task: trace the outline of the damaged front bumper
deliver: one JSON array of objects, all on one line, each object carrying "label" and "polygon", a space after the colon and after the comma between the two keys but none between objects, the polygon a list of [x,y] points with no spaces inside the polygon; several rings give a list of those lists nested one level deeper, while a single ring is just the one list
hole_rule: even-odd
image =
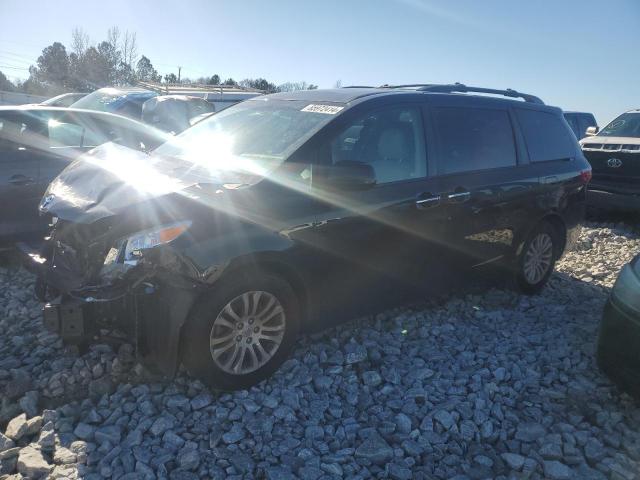
[{"label": "damaged front bumper", "polygon": [[134,344],[137,357],[153,370],[168,376],[173,376],[178,366],[181,329],[197,296],[196,290],[187,290],[168,285],[148,283],[141,288],[130,292],[123,292],[122,296],[112,299],[80,298],[62,294],[43,306],[43,322],[47,329],[60,335],[66,343],[83,344],[94,342],[106,337],[111,337],[114,331],[124,333],[126,340]]},{"label": "damaged front bumper", "polygon": [[42,254],[32,257],[32,270],[37,272],[36,292],[42,300],[47,300],[43,308],[43,322],[47,329],[60,335],[66,343],[85,344],[97,341],[105,337],[112,337],[113,331],[124,335],[124,340],[134,344],[137,356],[152,370],[167,376],[174,376],[179,363],[181,330],[202,287],[196,279],[184,274],[191,269],[174,254],[156,252],[141,260],[139,264],[123,270],[113,276],[107,281],[103,278],[91,277],[78,252],[64,245],[51,241],[46,244]]},{"label": "damaged front bumper", "polygon": [[47,330],[58,334],[64,339],[68,341],[70,340],[80,342],[84,339],[86,330],[85,323],[85,316],[82,303],[78,301],[68,302],[63,305],[60,296],[52,302],[44,304],[43,310],[43,324]]}]

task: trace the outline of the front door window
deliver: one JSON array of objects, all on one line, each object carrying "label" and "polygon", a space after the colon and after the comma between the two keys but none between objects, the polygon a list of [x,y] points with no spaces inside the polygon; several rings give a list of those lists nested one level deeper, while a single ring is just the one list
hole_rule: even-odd
[{"label": "front door window", "polygon": [[352,122],[335,137],[331,144],[331,158],[334,165],[344,162],[357,162],[369,164],[374,168],[377,183],[381,184],[426,177],[426,160],[424,140],[424,133],[420,109],[415,107],[391,107],[366,114]]}]

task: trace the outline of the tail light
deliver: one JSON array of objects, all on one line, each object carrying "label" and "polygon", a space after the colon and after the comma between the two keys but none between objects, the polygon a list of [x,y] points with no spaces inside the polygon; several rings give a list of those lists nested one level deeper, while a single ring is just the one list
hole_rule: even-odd
[{"label": "tail light", "polygon": [[580,172],[580,178],[583,183],[586,184],[590,182],[592,178],[592,171],[591,169],[587,169]]}]

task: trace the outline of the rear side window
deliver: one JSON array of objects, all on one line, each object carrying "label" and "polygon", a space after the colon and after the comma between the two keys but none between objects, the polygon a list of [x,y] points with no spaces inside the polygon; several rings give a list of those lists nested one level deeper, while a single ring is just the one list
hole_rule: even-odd
[{"label": "rear side window", "polygon": [[108,141],[109,142],[108,131],[102,127],[101,122],[96,121],[92,116],[86,115],[79,116],[73,115],[66,115],[61,117],[48,119],[48,127],[50,142],[50,147],[54,149],[74,147],[79,148],[92,148]]},{"label": "rear side window", "polygon": [[511,122],[507,111],[495,109],[440,107],[435,109],[435,129],[439,144],[438,167],[440,174],[444,174],[513,166],[517,164],[515,144]]},{"label": "rear side window", "polygon": [[19,125],[11,119],[5,118],[0,118],[0,163],[4,160],[10,160],[10,157],[1,154],[14,151],[18,148],[17,143],[22,126],[21,122]]},{"label": "rear side window", "polygon": [[79,125],[71,123],[63,123],[52,119],[48,121],[49,132],[49,136],[52,148],[80,147],[82,146],[85,129]]},{"label": "rear side window", "polygon": [[44,150],[48,149],[48,137],[40,117],[31,113],[23,114],[7,115],[0,118],[0,152],[4,152],[29,149],[30,150]]},{"label": "rear side window", "polygon": [[562,121],[560,117],[552,113],[541,111],[520,109],[516,109],[518,120],[522,129],[531,162],[540,162],[572,158],[575,154],[575,141]]}]

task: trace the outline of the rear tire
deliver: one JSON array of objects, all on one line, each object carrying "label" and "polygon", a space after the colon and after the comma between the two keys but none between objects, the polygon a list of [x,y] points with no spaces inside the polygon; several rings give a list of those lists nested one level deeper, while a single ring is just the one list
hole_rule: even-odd
[{"label": "rear tire", "polygon": [[537,294],[543,289],[553,272],[560,248],[557,231],[547,222],[541,224],[532,231],[525,242],[522,251],[516,260],[515,271],[515,285],[518,290],[526,294]]},{"label": "rear tire", "polygon": [[225,390],[246,389],[271,376],[288,357],[295,344],[300,324],[300,309],[298,300],[290,285],[279,277],[267,273],[247,272],[223,280],[209,298],[204,299],[197,307],[188,324],[182,337],[183,362],[189,373],[214,389]]}]

